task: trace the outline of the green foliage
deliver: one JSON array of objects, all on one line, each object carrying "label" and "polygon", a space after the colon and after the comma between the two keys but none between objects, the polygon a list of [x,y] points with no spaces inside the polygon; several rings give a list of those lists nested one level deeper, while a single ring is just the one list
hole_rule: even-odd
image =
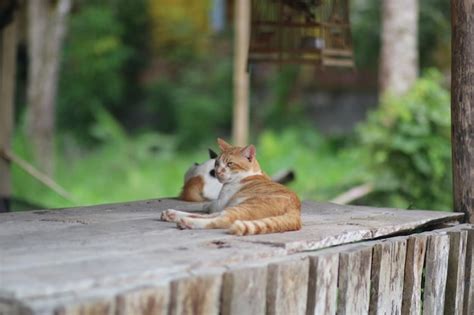
[{"label": "green foliage", "polygon": [[264,171],[268,174],[273,174],[284,169],[293,169],[296,173],[296,181],[289,186],[296,191],[302,199],[329,200],[349,188],[366,180],[364,170],[359,161],[365,156],[365,151],[352,147],[344,147],[334,148],[331,139],[324,138],[313,129],[309,128],[286,128],[279,132],[271,130],[267,130],[261,134],[257,143],[257,156]]},{"label": "green foliage", "polygon": [[129,52],[121,40],[123,29],[110,9],[105,6],[85,6],[78,14],[72,16],[70,22],[70,35],[64,51],[64,61],[62,68],[58,99],[58,120],[59,128],[74,130],[78,136],[85,136],[92,121],[93,109],[99,107],[112,108],[120,102],[125,84],[125,80],[121,73],[122,68]]},{"label": "green foliage", "polygon": [[202,143],[215,141],[216,137],[230,129],[232,106],[232,65],[228,57],[214,56],[212,60],[208,59],[196,64],[190,65],[175,77],[171,79],[161,79],[149,87],[145,102],[147,110],[151,115],[155,114],[159,122],[154,130],[176,134],[178,143],[181,148],[196,148]]},{"label": "green foliage", "polygon": [[256,109],[266,128],[273,128],[276,130],[281,129],[281,126],[288,126],[286,127],[299,126],[308,122],[307,121],[300,99],[295,100],[294,94],[297,89],[296,83],[300,74],[300,67],[296,65],[285,65],[275,73],[275,75],[269,78],[267,86],[269,97],[263,104],[258,104]]},{"label": "green foliage", "polygon": [[377,192],[372,201],[382,204],[404,208],[451,209],[451,176],[450,123],[450,102],[449,93],[440,85],[441,77],[436,71],[429,71],[424,77],[419,80],[411,91],[405,96],[400,98],[386,97],[378,109],[370,114],[368,121],[360,126],[359,133],[362,143],[367,149],[369,154],[372,158],[369,168],[373,171]]},{"label": "green foliage", "polygon": [[[429,67],[435,65],[446,68],[449,67],[449,56],[446,56],[450,46],[450,2],[445,0],[419,0],[419,48],[420,64],[422,68]],[[364,0],[353,0],[351,3],[351,25],[356,63],[359,68],[376,70],[378,66],[380,43],[381,21],[382,11],[382,1]]]},{"label": "green foliage", "polygon": [[[57,163],[55,180],[75,197],[75,202],[68,202],[46,188],[15,165],[13,167],[13,181],[14,195],[30,202],[52,208],[127,201],[152,198],[176,196],[182,187],[184,172],[195,162],[202,162],[208,158],[207,149],[183,150],[177,149],[176,137],[150,132],[134,136],[128,134],[112,116],[104,110],[100,110],[95,115],[94,135],[104,142],[88,152],[76,144],[68,143],[64,136],[59,136],[59,149],[56,158]],[[297,180],[290,185],[302,198],[328,200],[348,188],[360,182],[362,175],[359,161],[363,152],[352,149],[334,149],[330,142],[314,131],[304,129],[290,128],[280,132],[268,131],[262,133],[257,142],[257,155],[263,169],[270,175],[284,169],[292,169],[296,171]],[[17,132],[14,143],[14,151],[29,161],[28,145],[25,137]],[[217,148],[214,140],[206,143],[208,147]]]},{"label": "green foliage", "polygon": [[351,3],[351,12],[350,10],[351,25],[356,65],[360,68],[370,69],[374,70],[377,69],[379,56],[381,23],[380,21],[381,15],[381,1],[365,0],[357,0]]}]

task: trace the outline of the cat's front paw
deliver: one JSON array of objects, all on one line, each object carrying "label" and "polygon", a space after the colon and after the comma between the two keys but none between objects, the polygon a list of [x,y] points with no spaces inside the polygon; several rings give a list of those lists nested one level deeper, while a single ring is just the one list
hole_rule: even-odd
[{"label": "cat's front paw", "polygon": [[169,209],[164,211],[163,211],[160,218],[162,221],[171,222],[176,222],[177,220],[177,214],[175,210]]},{"label": "cat's front paw", "polygon": [[187,229],[193,229],[193,226],[190,221],[184,218],[181,218],[177,223],[177,228],[182,229],[180,230]]}]

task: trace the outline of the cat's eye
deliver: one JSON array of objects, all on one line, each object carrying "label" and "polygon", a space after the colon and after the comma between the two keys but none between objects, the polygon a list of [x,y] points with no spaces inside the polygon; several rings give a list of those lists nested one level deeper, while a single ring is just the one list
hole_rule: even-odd
[{"label": "cat's eye", "polygon": [[228,162],[227,165],[229,167],[231,167],[235,164],[232,162]]},{"label": "cat's eye", "polygon": [[215,170],[211,170],[209,173],[210,176],[215,178],[216,176]]}]

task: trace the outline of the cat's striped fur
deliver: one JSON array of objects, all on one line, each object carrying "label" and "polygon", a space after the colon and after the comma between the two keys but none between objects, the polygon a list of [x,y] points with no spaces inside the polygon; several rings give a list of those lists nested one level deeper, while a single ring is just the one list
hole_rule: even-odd
[{"label": "cat's striped fur", "polygon": [[286,187],[273,181],[261,171],[259,164],[255,157],[255,147],[251,145],[246,147],[235,147],[218,138],[218,143],[222,152],[216,160],[215,170],[217,177],[223,186],[218,199],[214,201],[211,207],[222,212],[210,214],[191,214],[174,210],[167,210],[162,213],[162,220],[177,222],[178,227],[184,229],[204,228],[209,229],[218,228],[229,229],[230,233],[240,235],[272,233],[299,230],[301,226],[301,204],[297,195]]}]

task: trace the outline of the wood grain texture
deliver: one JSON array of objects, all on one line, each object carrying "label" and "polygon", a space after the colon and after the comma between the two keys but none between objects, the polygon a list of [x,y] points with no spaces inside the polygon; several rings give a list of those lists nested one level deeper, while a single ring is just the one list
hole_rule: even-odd
[{"label": "wood grain texture", "polygon": [[115,315],[115,302],[111,299],[103,299],[99,300],[85,302],[80,304],[76,304],[58,307],[53,314],[57,315]]},{"label": "wood grain texture", "polygon": [[371,284],[371,290],[369,314],[401,314],[403,291],[403,286],[405,263],[406,250],[407,242],[405,238],[383,241],[374,245],[372,251]]},{"label": "wood grain texture", "polygon": [[372,248],[366,248],[362,247],[346,252],[341,253],[339,259],[339,279],[338,281],[339,285],[337,314],[345,315],[358,314],[367,314],[369,310],[370,294],[370,282],[371,268]]},{"label": "wood grain texture", "polygon": [[161,286],[159,287],[147,287],[130,290],[119,294],[116,300],[116,315],[140,314],[141,315],[167,314],[168,312],[170,295],[169,290],[169,286]]},{"label": "wood grain texture", "polygon": [[337,302],[337,281],[338,277],[339,255],[338,253],[316,256],[310,256],[310,267],[308,289],[308,300],[306,314],[309,315],[320,315],[318,314],[331,315],[336,314]]},{"label": "wood grain texture", "polygon": [[397,240],[391,241],[391,250],[390,273],[390,286],[389,284],[390,291],[389,296],[390,314],[402,314],[403,287],[404,283],[404,272],[406,259],[406,255],[407,243],[406,239]]},{"label": "wood grain texture", "polygon": [[452,45],[451,88],[451,110],[452,130],[451,134],[452,142],[453,177],[454,210],[466,213],[466,220],[470,223],[474,223],[474,74],[474,0],[451,0]]},{"label": "wood grain texture", "polygon": [[221,311],[221,315],[257,314],[265,314],[266,308],[267,266],[256,266],[254,267],[240,268],[229,271],[224,274],[223,282]]},{"label": "wood grain texture", "polygon": [[296,259],[270,264],[268,268],[267,299],[267,314],[272,315],[285,315],[289,314],[300,315],[304,315],[306,312],[308,285],[309,269],[309,261],[306,257],[305,259]]},{"label": "wood grain texture", "polygon": [[[302,231],[247,237],[238,237],[226,234],[223,230],[195,230],[179,231],[173,224],[159,221],[161,211],[169,208],[196,211],[202,210],[205,204],[181,202],[170,198],[51,211],[35,211],[0,214],[0,250],[2,257],[0,268],[1,287],[0,298],[7,302],[18,301],[37,312],[44,309],[53,309],[61,305],[75,305],[86,300],[102,298],[103,293],[114,298],[122,293],[142,287],[154,287],[157,283],[190,277],[190,270],[196,276],[206,275],[197,269],[220,268],[222,273],[233,270],[229,266],[245,263],[259,264],[262,259],[285,259],[305,253],[309,256],[318,256],[320,252],[306,252],[311,249],[319,249],[387,236],[393,233],[409,232],[422,227],[460,219],[460,214],[442,212],[384,209],[369,207],[343,206],[325,203],[303,202],[302,218],[304,225]],[[38,303],[37,296],[44,296],[44,303]]]},{"label": "wood grain texture", "polygon": [[430,315],[440,315],[444,313],[444,307],[447,277],[450,240],[448,234],[435,234],[428,237],[425,267],[425,281],[423,299],[423,314]]},{"label": "wood grain texture", "polygon": [[220,301],[220,294],[222,279],[221,275],[210,275],[206,276],[197,276],[171,281],[170,315],[215,315],[219,314]]},{"label": "wood grain texture", "polygon": [[422,277],[428,236],[424,235],[415,235],[408,238],[407,242],[406,261],[405,265],[404,284],[402,307],[402,314],[416,315],[421,314],[421,303],[422,281]]},{"label": "wood grain texture", "polygon": [[369,314],[387,314],[390,310],[390,285],[391,275],[390,271],[391,263],[391,256],[392,246],[390,242],[386,241],[385,242],[381,242],[374,245],[372,251],[371,283],[370,298],[370,303]]},{"label": "wood grain texture", "polygon": [[464,291],[465,281],[466,246],[467,244],[467,231],[457,231],[453,232],[449,232],[448,234],[450,238],[450,244],[448,266],[448,270],[445,301],[445,314],[462,314],[463,308]]},{"label": "wood grain texture", "polygon": [[474,229],[471,228],[467,230],[468,234],[467,237],[466,252],[465,275],[464,301],[463,304],[463,314],[467,315],[474,314]]}]

